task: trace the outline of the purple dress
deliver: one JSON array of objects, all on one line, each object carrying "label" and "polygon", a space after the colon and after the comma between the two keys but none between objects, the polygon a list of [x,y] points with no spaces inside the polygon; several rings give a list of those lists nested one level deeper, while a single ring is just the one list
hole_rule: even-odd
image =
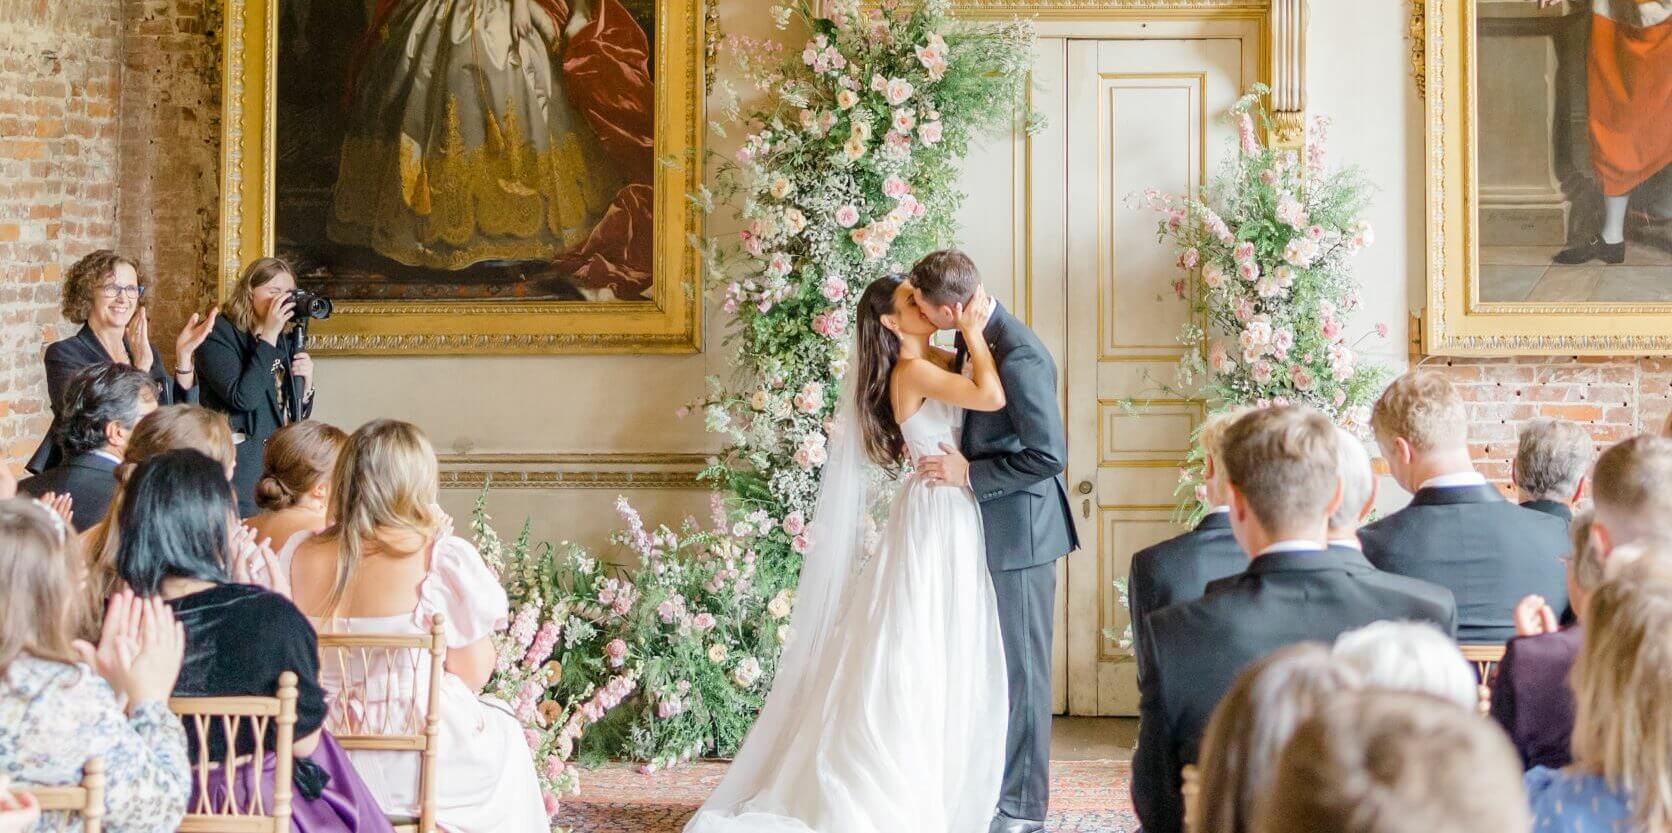
[{"label": "purple dress", "polygon": [[[185,660],[173,694],[182,697],[273,695],[281,673],[291,671],[298,677],[296,738],[305,737],[322,728],[326,711],[325,694],[319,683],[319,656],[313,627],[286,597],[255,586],[228,583],[219,585],[168,602],[186,631]],[[391,833],[392,827],[345,753],[329,735],[321,732],[320,743],[311,756],[295,758],[292,797],[292,829],[304,833]],[[211,761],[224,760],[226,740],[220,731],[211,731],[208,738],[199,738],[189,721],[186,730],[191,760],[196,761],[198,744],[207,741]],[[259,785],[266,807],[271,807],[275,758],[268,752]],[[247,798],[255,776],[252,766],[239,768],[234,798]],[[228,787],[225,777],[209,776],[211,806],[222,806]],[[240,754],[254,753],[255,738],[247,723],[235,743]],[[273,749],[275,727],[269,726],[263,749]],[[194,777],[192,807],[197,807],[197,782]]]}]

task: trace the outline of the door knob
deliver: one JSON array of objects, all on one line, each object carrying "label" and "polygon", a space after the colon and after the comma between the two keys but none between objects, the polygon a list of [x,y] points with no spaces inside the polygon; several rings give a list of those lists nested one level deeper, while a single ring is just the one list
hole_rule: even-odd
[{"label": "door knob", "polygon": [[1093,483],[1088,479],[1080,482],[1077,487],[1078,492],[1083,495],[1088,495],[1092,493],[1094,489]]}]

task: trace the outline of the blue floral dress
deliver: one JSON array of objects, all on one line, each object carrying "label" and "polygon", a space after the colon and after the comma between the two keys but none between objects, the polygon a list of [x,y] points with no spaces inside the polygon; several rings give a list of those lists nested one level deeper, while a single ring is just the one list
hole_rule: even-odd
[{"label": "blue floral dress", "polygon": [[[103,827],[111,833],[159,833],[176,830],[185,812],[191,781],[183,726],[163,701],[146,702],[126,716],[111,686],[87,667],[20,656],[9,664],[0,680],[0,773],[19,783],[43,785],[79,784],[86,759],[96,755],[104,759],[106,783],[106,813]],[[80,818],[67,813],[46,813],[35,831],[81,831]]]},{"label": "blue floral dress", "polygon": [[1534,818],[1534,833],[1630,833],[1633,829],[1630,797],[1612,789],[1603,777],[1571,768],[1556,770],[1541,766],[1528,771],[1524,777]]}]

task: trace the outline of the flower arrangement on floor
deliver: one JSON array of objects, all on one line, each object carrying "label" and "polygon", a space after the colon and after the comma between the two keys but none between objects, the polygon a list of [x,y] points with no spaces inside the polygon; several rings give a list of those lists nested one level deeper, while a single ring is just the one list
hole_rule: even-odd
[{"label": "flower arrangement on floor", "polygon": [[[1180,390],[1168,389],[1168,396],[1204,399],[1211,413],[1234,407],[1297,403],[1314,406],[1357,435],[1368,433],[1371,403],[1388,381],[1388,369],[1360,358],[1357,347],[1367,338],[1387,338],[1385,323],[1353,340],[1348,331],[1348,315],[1362,307],[1358,283],[1351,272],[1352,257],[1374,242],[1373,229],[1362,217],[1372,189],[1358,168],[1330,169],[1326,164],[1328,120],[1319,116],[1309,127],[1303,151],[1269,147],[1259,137],[1271,134],[1271,120],[1260,99],[1270,90],[1257,84],[1228,111],[1237,130],[1236,151],[1201,195],[1164,194],[1152,188],[1128,198],[1133,207],[1161,212],[1157,239],[1174,247],[1182,274],[1172,286],[1194,312],[1178,338],[1188,349],[1177,368]],[[1180,470],[1178,517],[1193,524],[1208,510],[1201,449],[1195,445]],[[1130,624],[1125,630],[1106,629],[1104,635],[1124,650],[1132,649]],[[1126,582],[1119,578],[1112,583],[1124,606]]]},{"label": "flower arrangement on floor", "polygon": [[[1195,314],[1178,336],[1189,348],[1179,365],[1178,380],[1213,411],[1236,406],[1302,403],[1317,408],[1360,436],[1368,430],[1370,405],[1388,380],[1387,368],[1360,360],[1357,347],[1367,338],[1387,338],[1385,323],[1353,340],[1348,330],[1350,314],[1362,306],[1358,283],[1351,273],[1352,257],[1373,242],[1373,229],[1362,217],[1372,190],[1358,168],[1331,169],[1326,166],[1327,119],[1317,117],[1310,126],[1304,151],[1267,147],[1259,137],[1270,132],[1270,118],[1260,100],[1269,90],[1258,84],[1228,112],[1237,129],[1237,151],[1201,195],[1171,195],[1149,189],[1129,199],[1135,207],[1164,213],[1157,237],[1177,250],[1177,264],[1184,273],[1173,285]],[[1200,512],[1203,493],[1198,449],[1181,472],[1180,492],[1185,507]]]},{"label": "flower arrangement on floor", "polygon": [[735,752],[764,701],[782,643],[794,637],[787,626],[840,379],[845,369],[853,302],[869,282],[950,241],[961,194],[957,189],[958,164],[975,136],[1022,119],[1034,34],[1027,22],[955,21],[948,0],[885,0],[875,9],[861,10],[858,0],[831,0],[820,15],[807,0],[794,0],[768,9],[778,27],[804,26],[809,36],[799,53],[786,54],[779,44],[732,37],[728,44],[747,80],[765,94],[762,103],[745,111],[722,84],[719,108],[743,135],[741,148],[691,200],[707,213],[731,207],[746,227],[734,241],[694,241],[733,324],[736,378],[710,381],[710,395],[691,406],[726,443],[702,475],[717,487],[712,521],[648,530],[625,500],[617,505],[627,527],[614,538],[637,560],[631,567],[611,568],[577,546],[532,545],[526,531],[509,545],[494,533],[480,503],[473,526],[478,545],[505,582],[513,609],[513,625],[499,641],[499,668],[489,687],[523,718],[553,813],[559,796],[578,789],[577,760],[627,757],[651,771],[703,754]]}]

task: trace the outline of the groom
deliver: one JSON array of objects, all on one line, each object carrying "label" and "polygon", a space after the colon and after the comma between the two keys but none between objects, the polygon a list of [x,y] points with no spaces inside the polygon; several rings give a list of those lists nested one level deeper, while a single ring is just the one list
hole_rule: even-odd
[{"label": "groom", "polygon": [[[921,461],[919,471],[940,482],[971,487],[981,504],[988,564],[994,586],[1009,680],[1009,714],[1003,787],[990,833],[1034,833],[1042,831],[1048,803],[1050,735],[1052,710],[1051,653],[1057,560],[1079,547],[1062,473],[1066,464],[1065,433],[1059,409],[1055,362],[1035,334],[1002,307],[996,307],[984,332],[996,361],[1008,404],[1000,411],[966,413],[960,447]],[[954,249],[929,253],[913,267],[910,277],[921,312],[939,329],[955,329],[960,310],[984,293],[978,271],[968,256]],[[959,367],[966,357],[961,335],[957,344]]]}]

